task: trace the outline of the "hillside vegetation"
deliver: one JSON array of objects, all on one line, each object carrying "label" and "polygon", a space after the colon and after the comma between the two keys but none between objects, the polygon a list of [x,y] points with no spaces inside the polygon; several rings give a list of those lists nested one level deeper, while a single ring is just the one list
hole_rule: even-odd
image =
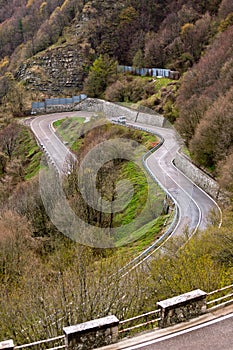
[{"label": "hillside vegetation", "polygon": [[[161,235],[164,225],[165,216],[150,221],[139,230],[134,232],[136,241],[117,249],[95,249],[78,244],[60,234],[48,218],[41,199],[37,175],[24,181],[20,177],[9,190],[8,195],[2,202],[0,221],[0,279],[1,283],[0,300],[1,319],[0,324],[0,339],[14,338],[15,343],[20,344],[61,334],[64,326],[71,325],[113,313],[122,320],[154,309],[156,301],[198,288],[208,291],[216,289],[232,282],[233,266],[232,212],[225,212],[222,228],[215,227],[215,217],[210,218],[210,226],[205,233],[198,234],[182,249],[177,248],[187,240],[186,234],[178,240],[169,242],[161,255],[157,252],[148,269],[137,269],[122,279],[119,275],[119,271],[130,259]],[[81,159],[96,144],[107,138],[122,136],[144,142],[149,148],[155,142],[147,134],[117,126],[113,127],[109,125],[93,129],[77,143],[74,138],[73,129],[74,124],[82,120],[67,120],[55,124],[61,131],[70,126],[70,134],[67,138]],[[136,176],[132,164],[118,161],[105,164],[98,176],[97,186],[101,186],[101,193],[107,198],[114,193],[110,187],[121,175],[135,181],[135,187],[138,187],[134,201],[140,206],[145,198],[146,189],[141,175]],[[63,185],[73,210],[97,226],[109,224],[109,220],[113,219],[113,223],[117,224],[118,217],[112,218],[93,211],[80,201],[74,169]],[[8,165],[15,169],[16,160],[20,156],[24,159],[38,153],[38,148],[27,133],[25,127],[20,127],[15,139],[18,145],[7,157],[7,148],[3,149]],[[131,220],[136,213],[133,205],[119,220]],[[158,206],[151,205],[151,220]],[[9,126],[3,129],[2,135],[8,134]],[[9,184],[5,179],[8,173],[4,171],[3,183]],[[18,127],[12,125],[14,132]]]},{"label": "hillside vegetation", "polygon": [[[230,26],[228,29],[218,35],[199,62],[188,72],[184,76],[179,93],[177,104],[179,111],[179,117],[176,124],[181,134],[189,145],[195,161],[199,164],[210,169],[216,174],[220,175],[222,184],[226,186],[228,190],[232,190],[232,180],[227,184],[225,178],[230,175],[225,173],[227,168],[229,173],[232,173],[233,122],[232,118],[233,96],[233,88],[232,84],[233,80],[233,26]],[[223,169],[222,164],[226,164]]]},{"label": "hillside vegetation", "polygon": [[90,60],[101,54],[107,54],[117,59],[120,64],[132,64],[135,57],[139,57],[140,50],[142,54],[142,62],[146,66],[156,66],[160,67],[169,65],[184,69],[198,61],[203,50],[217,31],[225,30],[232,22],[232,4],[230,0],[198,1],[184,0],[176,1],[128,0],[115,2],[111,0],[104,1],[46,0],[31,0],[25,1],[15,0],[10,3],[6,1],[1,1],[0,24],[1,58],[5,60],[2,66],[6,67],[11,64],[15,65],[18,59],[22,60],[30,57],[54,44],[63,45],[64,50],[68,44],[78,44],[85,52],[85,56],[89,55]]},{"label": "hillside vegetation", "polygon": [[[122,280],[118,272],[130,259],[160,236],[165,231],[168,215],[157,216],[152,197],[150,214],[138,229],[132,230],[131,243],[119,248],[105,249],[94,249],[74,242],[61,234],[48,217],[41,198],[38,171],[40,167],[41,152],[31,132],[20,120],[30,114],[31,102],[49,97],[70,96],[84,92],[91,97],[103,98],[142,110],[149,109],[163,114],[172,122],[182,136],[195,163],[216,178],[229,195],[233,199],[233,6],[232,0],[107,0],[103,1],[95,0],[0,0],[0,255],[0,340],[13,338],[18,344],[59,335],[65,326],[112,314],[124,319],[155,309],[155,304],[159,300],[198,288],[207,292],[232,283],[233,269],[233,236],[232,203],[223,211],[223,223],[220,229],[213,214],[209,219],[210,224],[206,232],[197,233],[181,250],[177,248],[187,240],[186,231],[179,241],[171,240],[163,250],[163,255],[158,253],[145,269],[136,269]],[[75,166],[62,185],[70,205],[81,217],[99,227],[115,227],[136,217],[147,198],[147,191],[142,174],[132,163],[119,160],[107,162],[97,175],[97,187],[105,199],[112,200],[115,194],[117,181],[126,178],[134,183],[137,193],[126,210],[113,216],[91,208],[83,202],[77,184],[77,170]],[[55,124],[60,134],[81,159],[99,143],[119,136],[132,139],[150,148],[158,142],[146,134],[116,126],[105,125],[94,129],[78,140],[74,128],[84,120],[74,120],[62,120]],[[117,64],[139,67],[160,67],[179,71],[180,80],[173,80],[165,78],[139,77],[117,72]],[[128,243],[126,237],[118,235],[119,246]],[[166,206],[158,208],[160,213],[166,214]],[[154,198],[162,193],[155,187]]]},{"label": "hillside vegetation", "polygon": [[[24,1],[14,0],[13,2],[1,1],[0,18],[0,41],[1,45],[0,78],[0,99],[2,116],[19,116],[25,114],[30,109],[30,100],[44,97],[78,93],[84,90],[89,96],[106,98],[113,101],[120,101],[141,104],[166,115],[172,122],[176,121],[177,128],[186,141],[197,164],[204,167],[219,179],[221,183],[228,191],[232,191],[232,170],[226,171],[232,164],[232,120],[230,112],[232,108],[232,46],[233,4],[231,0],[197,1],[143,1],[131,0],[114,2],[109,0],[103,2],[95,1],[54,0],[42,1]],[[133,65],[137,67],[164,67],[178,71],[185,76],[178,82],[171,81],[158,88],[156,82],[146,79],[134,78],[116,73],[116,63]],[[221,127],[227,123],[227,128]]]}]

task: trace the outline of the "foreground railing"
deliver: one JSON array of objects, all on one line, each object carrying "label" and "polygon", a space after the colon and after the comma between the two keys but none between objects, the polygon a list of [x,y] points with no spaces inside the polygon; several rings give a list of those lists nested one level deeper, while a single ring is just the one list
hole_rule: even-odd
[{"label": "foreground railing", "polygon": [[[27,344],[22,345],[14,347],[14,349],[28,349],[33,348],[33,350],[37,349],[39,350],[43,349],[48,350],[53,350],[64,349],[68,347],[65,344],[65,335],[61,335],[63,336],[60,336],[52,338],[34,342]],[[50,346],[49,348],[46,346]],[[50,343],[50,345],[47,344]],[[52,346],[54,347],[51,347]]]},{"label": "foreground railing", "polygon": [[211,311],[228,305],[232,303],[233,303],[233,284],[228,286],[227,286],[213,291],[208,293],[207,294],[207,311]]},{"label": "foreground railing", "polygon": [[64,335],[14,347],[13,340],[0,342],[0,350],[30,349],[37,350],[53,350],[64,349],[69,350],[76,349],[89,350],[115,343],[121,338],[128,336],[132,336],[139,331],[144,331],[157,328],[164,328],[199,316],[208,312],[211,312],[219,308],[233,304],[233,284],[207,293],[199,289],[174,297],[158,302],[157,303],[157,309],[125,320],[120,321],[113,315],[97,319],[73,326],[63,328]]},{"label": "foreground railing", "polygon": [[[131,335],[133,330],[137,331],[140,327],[142,329],[140,330],[148,329],[148,325],[152,328],[157,327],[160,320],[160,311],[158,308],[157,310],[151,311],[141,315],[124,320],[119,322],[119,334],[125,336],[129,334],[130,333]],[[155,318],[151,318],[157,315],[159,317]],[[128,324],[128,327],[124,328],[121,327],[125,327],[126,324]],[[141,321],[145,320],[144,321],[144,322]]]}]

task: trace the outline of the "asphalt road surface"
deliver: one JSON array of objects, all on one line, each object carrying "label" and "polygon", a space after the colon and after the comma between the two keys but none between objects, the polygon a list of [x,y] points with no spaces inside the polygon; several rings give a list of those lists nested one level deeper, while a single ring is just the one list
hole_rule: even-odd
[{"label": "asphalt road surface", "polygon": [[138,124],[138,126],[142,126],[156,133],[164,138],[164,142],[162,146],[148,157],[146,161],[149,168],[159,182],[170,194],[177,204],[180,214],[180,219],[174,232],[174,234],[181,232],[187,227],[191,233],[195,232],[197,228],[202,229],[206,228],[209,222],[209,216],[212,211],[215,211],[220,223],[221,217],[221,212],[219,207],[215,201],[210,196],[197,186],[174,166],[173,160],[180,147],[180,143],[179,138],[174,129],[172,128],[151,127],[147,125]]},{"label": "asphalt road surface", "polygon": [[187,329],[180,331],[181,332],[172,333],[164,337],[152,340],[136,345],[123,348],[129,350],[198,350],[233,350],[233,312],[227,315]]},{"label": "asphalt road surface", "polygon": [[[216,202],[207,194],[198,187],[177,169],[172,162],[180,146],[179,141],[173,129],[166,128],[152,127],[145,125],[143,126],[161,135],[165,141],[161,147],[147,158],[146,164],[157,180],[170,194],[179,208],[179,220],[174,231],[173,235],[180,234],[187,226],[192,234],[197,228],[204,229],[208,223],[208,217],[211,210],[214,210],[220,219],[220,210]],[[150,342],[123,348],[130,350],[138,349],[147,350],[229,350],[233,350],[233,312],[214,321],[206,322],[204,326],[198,326],[168,335],[162,338],[149,341]],[[55,134],[52,125],[53,121],[66,117],[72,116],[91,117],[93,113],[81,111],[79,112],[69,112],[45,115],[40,116],[35,118],[30,122],[30,126],[44,150],[62,175],[64,171],[64,165],[65,161],[71,154],[67,148]]]},{"label": "asphalt road surface", "polygon": [[93,113],[87,112],[83,112],[76,111],[78,112],[71,112],[57,113],[39,116],[35,118],[30,122],[30,126],[32,130],[39,142],[42,147],[56,167],[60,174],[64,173],[66,169],[65,170],[66,163],[72,155],[71,153],[61,140],[57,137],[52,126],[53,122],[57,120],[72,116],[83,117],[89,118],[89,117],[93,116]]}]

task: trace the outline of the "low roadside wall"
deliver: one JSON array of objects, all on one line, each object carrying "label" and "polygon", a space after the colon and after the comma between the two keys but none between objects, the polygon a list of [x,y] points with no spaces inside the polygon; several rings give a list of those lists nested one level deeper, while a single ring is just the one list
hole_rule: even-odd
[{"label": "low roadside wall", "polygon": [[[65,345],[60,348],[65,347],[66,350],[90,350],[114,344],[118,342],[119,326],[119,321],[117,317],[112,315],[79,324],[63,328]],[[187,293],[171,298],[158,302],[157,304],[160,317],[158,326],[163,328],[189,320],[206,312],[207,303],[206,301],[207,293],[199,289],[197,289]],[[0,349],[9,350],[16,350],[12,339],[6,341],[0,342]],[[46,341],[36,342],[37,345],[41,344]],[[33,344],[29,344],[25,346],[28,347]],[[51,340],[56,340],[56,338],[52,338]],[[60,347],[56,347],[53,349],[57,349]]]},{"label": "low roadside wall", "polygon": [[191,162],[190,158],[180,152],[177,152],[174,161],[175,166],[189,178],[198,186],[211,196],[213,198],[220,202],[224,206],[229,204],[229,198],[226,193],[223,192],[217,182],[207,174],[200,169]]},{"label": "low roadside wall", "polygon": [[118,342],[118,330],[119,320],[114,316],[108,316],[103,318],[97,319],[80,324],[73,326],[63,328],[64,333],[65,335],[67,350],[89,350]]},{"label": "low roadside wall", "polygon": [[110,102],[104,100],[88,98],[83,101],[75,106],[74,110],[83,110],[93,112],[98,112],[102,113],[108,117],[114,118],[121,116],[126,116],[127,120],[131,122],[137,122],[147,124],[149,125],[162,127],[165,122],[165,118],[158,114],[152,114],[140,112],[120,105]]},{"label": "low roadside wall", "polygon": [[160,316],[159,327],[164,328],[182,322],[187,321],[192,318],[197,317],[206,312],[206,299],[207,293],[206,293],[199,289],[186,293],[163,301],[156,303],[160,311]]},{"label": "low roadside wall", "polygon": [[76,100],[71,98],[72,102],[63,104],[61,101],[69,99],[54,99],[53,103],[46,102],[51,100],[46,100],[45,102],[33,102],[32,107],[32,114],[52,113],[70,111],[75,111],[80,110],[94,112],[98,113],[103,113],[107,117],[113,118],[121,116],[125,116],[129,122],[137,122],[146,124],[154,126],[164,126],[165,118],[161,115],[157,113],[153,114],[142,112],[125,107],[118,104],[103,100],[99,99],[91,98],[87,98],[86,95],[80,95],[79,101],[76,97]]},{"label": "low roadside wall", "polygon": [[[136,122],[148,125],[162,127],[166,124],[166,119],[162,115],[146,113],[135,110],[104,100],[92,98],[88,98],[83,99],[81,102],[63,105],[50,105],[46,107],[46,111],[43,111],[47,113],[78,110],[84,111],[88,111],[96,113],[103,113],[106,117],[115,118],[121,116],[126,116],[127,121],[132,122]],[[229,195],[221,190],[217,182],[200,169],[193,164],[189,158],[180,152],[177,152],[174,162],[178,169],[184,173],[188,177],[197,185],[209,194],[213,198],[220,202],[224,207],[230,204]],[[40,111],[42,114],[42,109]]]},{"label": "low roadside wall", "polygon": [[75,106],[74,110],[83,110],[93,112],[102,113],[108,117],[112,117],[113,118],[118,117],[122,115],[126,116],[127,120],[130,121],[135,121],[138,112],[117,104],[109,102],[104,100],[91,98],[87,98],[87,99],[83,101]]}]

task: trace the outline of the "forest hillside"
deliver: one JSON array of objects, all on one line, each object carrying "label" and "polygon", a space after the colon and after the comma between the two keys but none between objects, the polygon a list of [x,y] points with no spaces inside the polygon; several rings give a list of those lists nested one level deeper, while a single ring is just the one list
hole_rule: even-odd
[{"label": "forest hillside", "polygon": [[[123,320],[154,309],[157,301],[199,288],[208,292],[232,283],[233,267],[233,225],[232,215],[233,179],[233,0],[91,0],[0,0],[0,284],[0,340],[13,339],[18,344],[60,335],[63,327],[112,314]],[[84,92],[90,97],[101,98],[141,110],[151,110],[163,114],[175,127],[186,143],[186,151],[197,165],[217,180],[231,199],[223,207],[223,221],[220,229],[214,214],[209,217],[210,225],[205,232],[198,233],[187,243],[187,232],[178,240],[171,240],[163,253],[151,261],[150,269],[136,269],[125,277],[124,288],[119,273],[122,267],[163,233],[172,218],[166,210],[155,218],[155,206],[151,199],[150,222],[134,233],[138,239],[132,243],[116,249],[94,249],[72,241],[60,233],[51,221],[42,202],[39,181],[42,153],[30,129],[25,123],[25,118],[31,118],[31,103],[50,97],[68,97]],[[136,182],[134,187],[140,189],[124,215],[102,215],[102,211],[94,211],[82,203],[81,196],[77,188],[77,175],[75,167],[63,183],[67,200],[81,216],[98,227],[117,225],[136,216],[144,204],[147,192],[139,171],[130,164],[118,160],[108,162],[98,174],[98,186],[103,188],[102,195],[113,200],[117,180],[125,177]],[[119,136],[141,142],[149,149],[157,144],[158,140],[144,133],[105,123],[103,128],[94,128],[79,139],[72,139],[72,150],[83,157],[96,143]],[[139,68],[146,67],[166,68],[176,72],[178,79],[143,77],[119,72],[118,65],[128,65]],[[74,136],[74,123],[81,123],[73,118],[68,120],[61,120],[54,126],[66,135],[67,130]],[[186,243],[183,249],[177,249]]]},{"label": "forest hillside", "polygon": [[[81,92],[84,88],[89,96],[102,97],[115,101],[123,101],[136,102],[142,99],[141,104],[165,114],[171,121],[176,123],[178,130],[184,138],[197,164],[204,167],[215,176],[218,176],[223,186],[231,191],[233,186],[232,175],[232,142],[233,128],[231,112],[232,108],[233,46],[233,4],[231,0],[198,1],[136,0],[105,1],[47,0],[14,0],[10,2],[1,0],[0,5],[0,101],[2,105],[1,111],[20,116],[29,111],[31,100],[45,97],[70,95]],[[160,67],[179,71],[181,79],[167,87],[159,95],[153,83],[121,76],[113,71],[114,65],[108,64],[111,60],[120,64],[141,67]],[[97,83],[97,88],[92,90]]]}]

